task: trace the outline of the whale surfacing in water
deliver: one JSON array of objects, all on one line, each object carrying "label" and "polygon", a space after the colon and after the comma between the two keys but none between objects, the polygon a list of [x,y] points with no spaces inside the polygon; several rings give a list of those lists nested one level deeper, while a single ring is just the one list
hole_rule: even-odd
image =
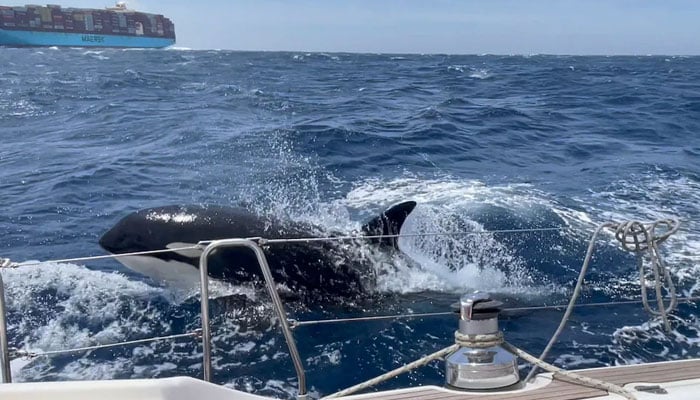
[{"label": "whale surfacing in water", "polygon": [[[111,254],[118,254],[187,247],[206,240],[259,237],[270,239],[314,237],[323,231],[319,227],[308,224],[291,221],[283,221],[253,213],[243,208],[218,206],[181,206],[176,205],[140,210],[125,217],[100,238],[99,245]],[[402,225],[417,203],[407,201],[391,207],[363,225],[361,234],[375,238],[347,242],[327,241],[276,244],[264,247],[264,251],[275,281],[296,293],[308,292],[320,295],[348,295],[364,293],[372,288],[375,274],[372,262],[355,250],[362,246],[378,246],[385,249],[396,249],[396,238],[382,236],[399,234]],[[187,290],[196,286],[199,280],[198,266],[201,249],[188,249],[147,255],[118,257],[121,263],[133,270],[165,284]],[[255,254],[248,248],[227,248],[214,251],[209,258],[209,277],[234,283],[248,282],[263,279]]]}]

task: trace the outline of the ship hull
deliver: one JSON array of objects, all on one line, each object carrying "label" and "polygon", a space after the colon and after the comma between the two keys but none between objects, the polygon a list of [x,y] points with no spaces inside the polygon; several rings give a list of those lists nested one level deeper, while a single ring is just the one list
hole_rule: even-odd
[{"label": "ship hull", "polygon": [[171,38],[98,34],[32,31],[26,30],[14,30],[0,29],[0,46],[22,47],[35,46],[61,46],[84,47],[108,47],[131,48],[163,48],[174,44],[175,40]]}]

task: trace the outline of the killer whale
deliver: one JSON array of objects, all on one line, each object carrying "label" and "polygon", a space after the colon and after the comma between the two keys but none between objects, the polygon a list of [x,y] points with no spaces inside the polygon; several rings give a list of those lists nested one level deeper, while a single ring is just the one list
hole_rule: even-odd
[{"label": "killer whale", "polygon": [[[140,210],[127,215],[102,236],[99,241],[100,246],[110,253],[115,254],[182,248],[202,241],[229,238],[262,237],[268,239],[293,238],[306,238],[324,234],[322,229],[314,225],[262,216],[239,207],[186,205],[171,205]],[[359,234],[373,238],[348,242],[324,241],[278,244],[264,248],[275,281],[295,293],[310,293],[321,295],[361,294],[371,290],[375,276],[372,263],[362,251],[355,251],[365,246],[373,246],[383,249],[397,249],[397,239],[391,236],[399,233],[404,222],[417,204],[413,201],[405,201],[389,208],[363,225]],[[130,269],[170,286],[188,290],[196,286],[199,280],[198,266],[201,249],[188,249],[149,255],[119,257],[119,261]],[[209,277],[233,283],[248,282],[263,279],[253,251],[242,248],[230,248],[215,251],[209,258]]]}]

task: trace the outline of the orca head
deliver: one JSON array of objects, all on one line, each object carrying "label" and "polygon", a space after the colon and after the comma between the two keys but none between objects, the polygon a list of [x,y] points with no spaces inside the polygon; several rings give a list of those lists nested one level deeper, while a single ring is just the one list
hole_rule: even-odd
[{"label": "orca head", "polygon": [[99,239],[99,245],[107,251],[113,254],[159,250],[173,247],[173,244],[184,243],[196,243],[200,240],[209,239],[205,237],[192,238],[198,233],[205,235],[207,231],[196,226],[199,219],[206,218],[205,209],[197,206],[167,206],[140,210],[132,213],[123,218]]},{"label": "orca head", "polygon": [[108,231],[102,235],[99,241],[99,245],[108,252],[114,254],[118,254],[154,250],[155,249],[145,235],[149,230],[144,218],[137,213],[132,213],[122,219]]},{"label": "orca head", "polygon": [[[182,229],[196,218],[198,210],[191,207],[186,208],[179,206],[168,206],[141,210],[130,214],[123,218],[99,239],[99,244],[103,249],[112,254],[120,254],[161,250],[168,248],[178,249],[187,246],[193,246],[187,240],[188,229]],[[198,274],[196,266],[201,251],[197,249],[185,249],[167,253],[123,256],[116,259],[131,270],[149,277],[158,282],[165,282],[172,286],[187,290],[195,286],[198,280]]]},{"label": "orca head", "polygon": [[369,221],[362,226],[362,233],[366,236],[390,236],[388,237],[382,237],[372,240],[383,246],[388,246],[397,247],[398,239],[394,236],[399,234],[402,226],[409,214],[413,211],[417,204],[415,201],[406,201],[395,205],[386,210],[382,213]]}]

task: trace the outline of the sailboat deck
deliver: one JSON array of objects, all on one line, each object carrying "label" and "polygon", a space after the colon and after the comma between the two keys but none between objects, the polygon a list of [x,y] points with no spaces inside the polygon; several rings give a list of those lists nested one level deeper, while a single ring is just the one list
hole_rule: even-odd
[{"label": "sailboat deck", "polygon": [[[189,377],[174,377],[157,379],[94,381],[76,381],[0,384],[0,400],[93,400],[97,398],[104,400],[189,400],[196,398],[211,400],[266,400],[270,398],[243,392]],[[639,400],[696,400],[700,391],[700,358],[695,360],[675,361],[628,366],[600,368],[575,371],[579,374],[624,386]],[[538,375],[534,383],[524,388],[507,392],[461,392],[434,386],[429,386],[370,393],[344,397],[353,400],[405,400],[410,399],[433,400],[538,400],[623,399],[619,395],[551,379],[549,374]]]},{"label": "sailboat deck", "polygon": [[[350,399],[365,400],[400,400],[411,399],[434,400],[472,400],[478,398],[494,400],[577,400],[608,396],[609,392],[553,379],[549,384],[535,389],[501,393],[494,392],[474,393],[461,392],[433,386],[387,392],[381,392],[345,397]],[[581,375],[602,380],[622,386],[632,383],[639,383],[633,387],[645,386],[696,379],[700,379],[700,359],[613,367],[609,367],[575,371]],[[700,385],[694,389],[700,393]]]}]

